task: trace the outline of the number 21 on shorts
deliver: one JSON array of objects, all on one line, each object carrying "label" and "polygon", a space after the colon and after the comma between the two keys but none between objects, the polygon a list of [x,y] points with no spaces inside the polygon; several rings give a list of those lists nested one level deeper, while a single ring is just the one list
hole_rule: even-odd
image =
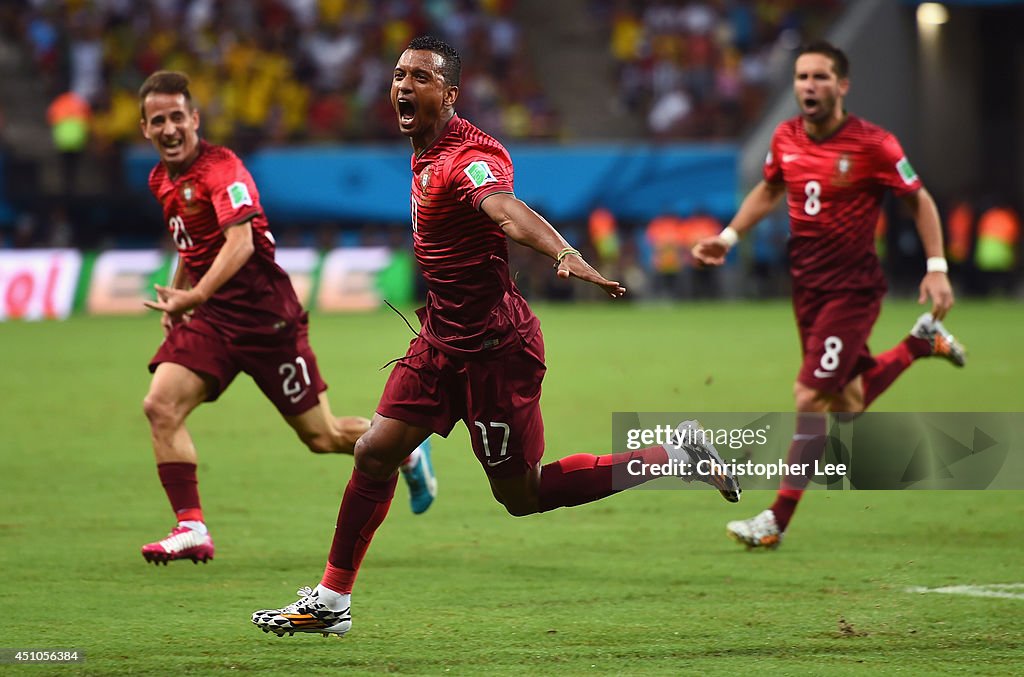
[{"label": "number 21 on shorts", "polygon": [[283,378],[282,383],[283,394],[289,398],[291,402],[296,403],[304,396],[306,390],[311,384],[311,380],[305,359],[302,356],[296,357],[294,366],[291,362],[285,362],[279,365],[278,372]]}]

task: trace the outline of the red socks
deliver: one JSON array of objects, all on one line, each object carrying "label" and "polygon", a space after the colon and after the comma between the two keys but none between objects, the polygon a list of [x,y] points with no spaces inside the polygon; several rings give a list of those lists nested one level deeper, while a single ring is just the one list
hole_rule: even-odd
[{"label": "red socks", "polygon": [[204,522],[198,490],[196,470],[197,466],[193,463],[174,462],[157,464],[158,474],[178,521],[193,521]]},{"label": "red socks", "polygon": [[908,336],[891,349],[874,357],[876,365],[862,374],[865,409],[894,382],[897,377],[910,366],[914,360],[931,354],[931,346],[927,340],[912,336]]},{"label": "red socks", "polygon": [[342,594],[351,593],[358,569],[375,532],[386,516],[392,500],[397,482],[397,473],[387,480],[376,480],[354,468],[352,476],[345,490],[327,565],[321,585]]},{"label": "red socks", "polygon": [[780,489],[777,493],[776,499],[770,508],[774,514],[780,532],[784,532],[788,525],[802,497],[803,490],[791,489]]},{"label": "red socks", "polygon": [[542,466],[538,498],[539,510],[543,512],[562,507],[575,506],[591,502],[651,480],[655,476],[634,474],[629,471],[629,462],[637,460],[647,465],[668,463],[668,455],[663,446],[658,446],[635,451],[597,456],[588,454],[576,454]]},{"label": "red socks", "polygon": [[798,413],[795,432],[785,461],[787,465],[807,464],[808,472],[804,474],[784,476],[781,487],[771,508],[780,531],[785,531],[809,481],[814,463],[822,457],[827,439],[827,420],[825,414],[813,413]]}]

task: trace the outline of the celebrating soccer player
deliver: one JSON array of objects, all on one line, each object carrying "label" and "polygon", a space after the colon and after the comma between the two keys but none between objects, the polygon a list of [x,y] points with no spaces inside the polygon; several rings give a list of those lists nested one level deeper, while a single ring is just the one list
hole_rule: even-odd
[{"label": "celebrating soccer player", "polygon": [[[275,262],[275,245],[252,178],[237,156],[227,148],[206,143],[198,137],[200,116],[191,99],[187,75],[163,70],[150,76],[140,88],[141,129],[161,157],[149,178],[150,189],[162,205],[166,223],[180,257],[171,286],[156,286],[157,300],[145,305],[161,312],[166,337],[148,366],[153,375],[143,406],[150,425],[159,476],[176,516],[177,524],[165,539],[142,546],[144,559],[156,563],[182,559],[206,562],[215,550],[201,509],[196,472],[197,453],[184,421],[201,402],[216,400],[240,371],[249,374],[313,453],[352,453],[357,440],[370,427],[367,418],[333,416],[315,357],[308,340],[308,319],[285,272]],[[402,471],[409,485],[414,513],[426,510],[437,491],[425,438],[402,462]]]},{"label": "celebrating soccer player", "polygon": [[[707,265],[721,265],[731,247],[787,195],[791,228],[789,254],[794,306],[804,359],[794,386],[797,421],[787,463],[808,463],[821,457],[825,448],[826,412],[860,412],[870,405],[917,358],[937,355],[962,368],[966,352],[941,323],[954,301],[943,251],[942,231],[935,203],[910,164],[896,138],[886,130],[846,112],[843,102],[850,85],[848,59],[842,51],[824,41],[804,47],[795,62],[793,87],[801,115],[781,123],[775,130],[763,169],[764,179],[746,196],[732,222],[717,236],[699,241],[692,250],[696,259]],[[931,300],[931,311],[920,316],[908,336],[887,352],[871,356],[866,342],[879,313],[887,285],[874,247],[875,228],[886,189],[902,199],[913,214],[926,256],[926,273],[920,285],[919,303]],[[749,547],[777,548],[808,482],[808,477],[785,478],[772,506],[751,519],[728,523],[729,536]]]},{"label": "celebrating soccer player", "polygon": [[[343,498],[324,576],[316,589],[301,588],[299,600],[283,608],[255,611],[251,621],[266,631],[278,633],[311,632],[342,635],[351,627],[350,595],[361,562],[375,531],[387,514],[396,484],[396,469],[403,458],[432,432],[446,436],[461,418],[470,433],[473,450],[489,480],[493,495],[512,515],[521,516],[595,501],[656,476],[628,473],[629,464],[639,458],[645,465],[724,464],[714,449],[700,435],[678,434],[679,443],[602,456],[578,454],[541,466],[545,438],[540,408],[541,384],[546,368],[539,322],[509,276],[507,237],[552,258],[559,278],[575,277],[598,286],[614,299],[626,293],[620,283],[603,278],[547,221],[514,196],[512,159],[500,143],[454,113],[462,64],[454,48],[432,37],[414,39],[396,64],[391,85],[391,101],[401,133],[410,138],[413,150],[411,215],[415,254],[428,287],[426,306],[419,314],[423,329],[390,374],[370,430],[356,444],[354,469]],[[718,473],[697,478],[716,486],[729,501],[738,501],[740,488],[733,477]],[[694,421],[682,422],[677,434],[696,430]]]}]

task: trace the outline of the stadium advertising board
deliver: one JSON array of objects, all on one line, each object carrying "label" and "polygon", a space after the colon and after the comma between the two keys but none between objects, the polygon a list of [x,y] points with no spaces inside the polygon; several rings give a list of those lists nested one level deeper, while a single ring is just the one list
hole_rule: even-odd
[{"label": "stadium advertising board", "polygon": [[381,306],[381,299],[375,282],[377,274],[389,265],[391,258],[391,251],[382,247],[352,249],[335,249],[325,256],[322,269],[316,307],[321,310],[328,312],[359,310],[369,310]]},{"label": "stadium advertising board", "polygon": [[142,301],[151,298],[153,284],[167,284],[171,277],[169,255],[157,250],[133,251],[112,250],[99,254],[95,260],[86,298],[86,309],[89,314],[104,315],[127,314],[140,314],[146,311]]},{"label": "stadium advertising board", "polygon": [[72,309],[76,287],[82,262],[82,256],[78,251],[69,249],[44,249],[25,251],[0,251],[0,321],[10,319],[38,320],[43,319],[62,319],[68,316]]},{"label": "stadium advertising board", "polygon": [[[153,298],[153,284],[167,284],[173,277],[176,258],[172,253],[154,250],[112,250],[86,256],[75,250],[38,250],[0,253],[0,319],[64,319],[75,309],[93,315],[139,315],[148,312],[142,302]],[[282,248],[277,250],[276,260],[289,274],[298,297],[307,308],[330,312],[370,310],[379,306],[385,296],[394,303],[407,303],[412,299],[413,272],[406,255],[383,247],[352,247],[332,250],[323,254],[312,248]]]}]

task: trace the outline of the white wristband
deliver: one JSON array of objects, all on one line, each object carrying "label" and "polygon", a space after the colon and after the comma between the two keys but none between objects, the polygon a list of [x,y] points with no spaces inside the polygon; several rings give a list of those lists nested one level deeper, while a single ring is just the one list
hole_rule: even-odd
[{"label": "white wristband", "polygon": [[739,235],[732,227],[727,227],[719,233],[719,238],[726,242],[726,243],[730,249],[739,241]]},{"label": "white wristband", "polygon": [[927,272],[935,272],[948,273],[948,265],[947,260],[943,257],[928,257],[926,263],[926,268]]}]

